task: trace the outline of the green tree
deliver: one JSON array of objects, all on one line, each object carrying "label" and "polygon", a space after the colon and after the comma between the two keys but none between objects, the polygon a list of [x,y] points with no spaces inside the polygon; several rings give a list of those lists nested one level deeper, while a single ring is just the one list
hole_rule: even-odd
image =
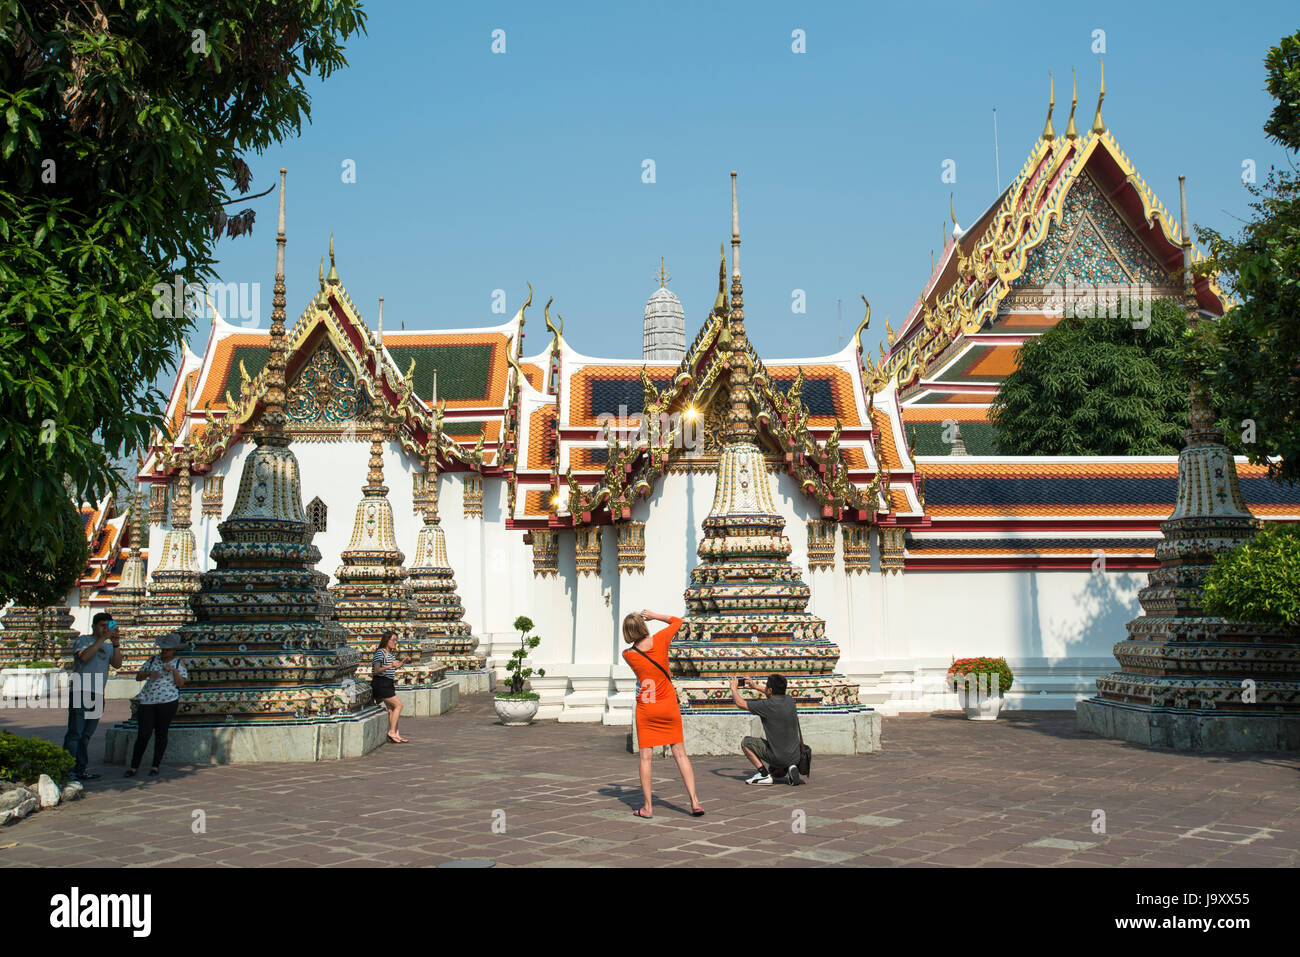
[{"label": "green tree", "polygon": [[1149,306],[1149,327],[1136,329],[1130,306],[1120,310],[1125,318],[1105,316],[1067,316],[1048,332],[1025,343],[1018,352],[1018,368],[1004,380],[990,408],[990,419],[996,427],[998,452],[1008,455],[1157,455],[1178,453],[1188,421],[1188,382],[1183,358],[1184,312],[1173,300],[1159,300]]},{"label": "green tree", "polygon": [[[156,284],[205,283],[215,278],[212,249],[219,235],[236,236],[251,229],[252,209],[228,217],[224,209],[252,188],[246,157],[298,132],[311,111],[306,82],[346,66],[342,42],[365,26],[358,0],[137,0],[100,5],[82,0],[0,0],[0,282],[6,293],[0,304],[0,554],[17,550],[43,563],[27,572],[40,575],[61,561],[65,476],[79,497],[95,501],[118,481],[112,459],[140,449],[159,422],[163,398],[152,384],[173,365],[177,344],[192,327],[193,313],[173,298],[154,295]],[[23,586],[9,562],[0,571],[0,602]]]},{"label": "green tree", "polygon": [[1300,526],[1271,523],[1253,537],[1230,551],[1219,555],[1204,581],[1204,603],[1208,613],[1233,620],[1285,624],[1300,624]]},{"label": "green tree", "polygon": [[[53,524],[41,535],[23,534],[28,530],[21,528],[5,536],[6,545],[0,549],[0,580],[9,583],[6,596],[18,604],[36,607],[61,604],[85,569],[88,555],[83,518],[70,498],[66,496],[55,501]],[[46,549],[50,537],[55,538],[60,546],[56,558],[52,561]]]},{"label": "green tree", "polygon": [[[1272,477],[1289,482],[1300,481],[1300,176],[1293,168],[1271,170],[1263,186],[1247,185],[1254,198],[1254,215],[1236,239],[1226,238],[1213,229],[1197,229],[1198,238],[1209,247],[1210,258],[1198,267],[1205,273],[1219,276],[1225,287],[1239,301],[1218,321],[1201,323],[1189,350],[1205,384],[1219,396],[1215,407],[1226,428],[1245,439],[1242,447],[1253,463],[1267,463]],[[1267,88],[1277,102],[1264,128],[1268,137],[1295,154],[1300,148],[1300,32],[1284,39],[1266,55]]]}]

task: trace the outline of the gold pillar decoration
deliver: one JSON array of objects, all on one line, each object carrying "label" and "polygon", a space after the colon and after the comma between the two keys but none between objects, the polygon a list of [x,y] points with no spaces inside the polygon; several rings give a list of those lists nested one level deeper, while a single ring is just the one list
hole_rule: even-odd
[{"label": "gold pillar decoration", "polygon": [[624,572],[634,572],[645,573],[645,522],[627,522],[617,526],[617,541],[618,563],[620,574]]},{"label": "gold pillar decoration", "polygon": [[558,576],[558,537],[555,531],[547,529],[539,529],[532,532],[533,561],[533,568],[535,577]]},{"label": "gold pillar decoration", "polygon": [[846,574],[870,573],[870,526],[864,525],[845,524],[841,526],[843,538],[844,564]]},{"label": "gold pillar decoration", "polygon": [[881,567],[882,573],[902,573],[904,569],[904,545],[906,529],[901,527],[885,527],[880,529],[881,535]]},{"label": "gold pillar decoration", "polygon": [[413,488],[413,513],[420,514],[425,510],[425,497],[427,496],[430,476],[428,472],[412,472]]},{"label": "gold pillar decoration", "polygon": [[466,478],[464,484],[464,516],[468,518],[483,518],[483,496],[482,477],[473,475]]},{"label": "gold pillar decoration", "polygon": [[599,575],[601,559],[601,539],[599,526],[588,526],[577,529],[575,533],[575,555],[576,569],[579,576],[586,575]]},{"label": "gold pillar decoration", "polygon": [[206,476],[203,481],[203,487],[201,505],[201,516],[206,517],[210,516],[221,518],[223,509],[223,498],[224,492],[223,488],[224,476]]},{"label": "gold pillar decoration", "polygon": [[814,520],[807,522],[808,545],[807,550],[809,571],[833,569],[835,556],[835,532],[837,522]]},{"label": "gold pillar decoration", "polygon": [[150,523],[156,525],[162,525],[167,523],[167,486],[155,484],[151,489],[150,496]]}]

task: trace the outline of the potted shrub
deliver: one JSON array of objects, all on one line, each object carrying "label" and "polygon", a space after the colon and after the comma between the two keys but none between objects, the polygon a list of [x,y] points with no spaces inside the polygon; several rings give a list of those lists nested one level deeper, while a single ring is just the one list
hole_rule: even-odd
[{"label": "potted shrub", "polygon": [[525,616],[519,616],[514,623],[514,627],[521,632],[521,648],[514,651],[506,667],[507,676],[504,691],[494,697],[494,708],[502,723],[507,726],[525,726],[531,723],[539,708],[540,698],[538,693],[525,689],[529,679],[535,674],[539,677],[545,677],[544,669],[535,670],[523,666],[529,652],[540,644],[540,637],[530,634],[534,626],[533,621]]},{"label": "potted shrub", "polygon": [[958,695],[958,699],[968,719],[990,721],[996,719],[1003,703],[1005,694],[1012,686],[1013,674],[1005,658],[975,657],[954,660],[947,672],[948,680]]}]

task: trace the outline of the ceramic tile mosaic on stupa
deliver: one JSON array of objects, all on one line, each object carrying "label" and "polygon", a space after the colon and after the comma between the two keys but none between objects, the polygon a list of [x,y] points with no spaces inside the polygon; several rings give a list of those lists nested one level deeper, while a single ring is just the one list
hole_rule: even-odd
[{"label": "ceramic tile mosaic on stupa", "polygon": [[[1226,447],[1198,382],[1190,382],[1190,423],[1178,461],[1177,495],[1172,513],[1163,524],[1154,554],[1160,564],[1138,596],[1144,614],[1127,624],[1127,637],[1113,647],[1120,670],[1097,680],[1097,695],[1077,707],[1081,728],[1176,747],[1252,749],[1300,748],[1300,628],[1290,625],[1230,621],[1206,613],[1203,584],[1217,557],[1245,543],[1260,527],[1243,498],[1234,458]],[[1191,242],[1184,240],[1184,307],[1191,329],[1200,321],[1192,278]],[[1183,229],[1186,237],[1187,218],[1184,198]]]},{"label": "ceramic tile mosaic on stupa", "polygon": [[117,622],[123,669],[138,669],[152,652],[151,641],[142,634],[140,616],[145,604],[147,595],[147,561],[143,552],[148,527],[143,506],[143,491],[138,489],[130,512],[130,552],[123,565],[120,579],[112,593],[108,610]]},{"label": "ceramic tile mosaic on stupa", "polygon": [[244,461],[235,502],[226,519],[217,526],[220,539],[211,549],[212,568],[200,576],[200,588],[191,601],[196,620],[181,627],[188,680],[181,692],[174,728],[265,724],[313,726],[378,716],[380,710],[371,702],[369,685],[354,680],[361,655],[349,643],[349,632],[333,618],[334,604],[327,590],[328,577],[315,568],[322,557],[303,509],[299,461],[290,447],[285,408],[284,174],[282,170],[276,266],[266,391],[254,447]]},{"label": "ceramic tile mosaic on stupa", "polygon": [[419,533],[409,575],[417,610],[416,617],[427,629],[426,645],[434,661],[445,666],[450,674],[483,670],[487,657],[474,653],[479,641],[473,636],[470,624],[464,621],[465,610],[458,595],[453,570],[448,559],[445,536],[438,513],[435,473],[424,482],[420,503],[424,512],[424,524]]},{"label": "ceramic tile mosaic on stupa", "polygon": [[10,607],[0,619],[0,669],[33,660],[53,660],[60,667],[71,665],[73,644],[78,636],[74,623],[74,617],[67,606],[52,606],[40,609],[16,605]]},{"label": "ceramic tile mosaic on stupa", "polygon": [[399,658],[418,650],[420,661],[396,670],[398,686],[419,687],[435,684],[445,677],[447,666],[433,658],[433,644],[427,641],[428,627],[421,619],[402,553],[395,540],[393,511],[383,477],[383,425],[377,418],[373,424],[367,481],[362,487],[362,498],[357,507],[351,541],[341,555],[333,592],[337,617],[350,634],[350,643],[356,648],[362,663],[356,679],[365,683],[373,675],[368,665],[381,637],[391,631],[397,633]]},{"label": "ceramic tile mosaic on stupa", "polygon": [[172,517],[172,526],[165,535],[158,562],[151,577],[147,599],[140,612],[135,634],[137,643],[129,662],[124,649],[124,672],[137,670],[156,650],[156,638],[195,620],[189,599],[199,590],[200,575],[195,537],[191,526],[192,494],[189,453],[187,448],[179,457],[179,471],[174,483]]},{"label": "ceramic tile mosaic on stupa", "polygon": [[729,306],[725,314],[733,354],[726,384],[726,419],[721,431],[715,495],[697,551],[701,562],[691,571],[682,630],[670,649],[670,661],[684,712],[735,708],[727,679],[740,675],[758,677],[772,673],[783,674],[802,713],[859,710],[858,685],[835,672],[840,649],[826,638],[824,620],[805,611],[811,592],[799,569],[788,560],[792,549],[772,495],[772,482],[754,423],[754,402],[745,355],[747,349],[739,261],[739,241],[733,172],[733,269]]}]

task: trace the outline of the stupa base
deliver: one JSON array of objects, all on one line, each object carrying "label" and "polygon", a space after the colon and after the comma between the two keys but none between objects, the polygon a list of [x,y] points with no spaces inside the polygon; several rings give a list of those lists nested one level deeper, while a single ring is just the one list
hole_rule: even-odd
[{"label": "stupa base", "polygon": [[488,693],[493,690],[493,677],[489,670],[481,665],[477,669],[459,670],[451,670],[447,672],[447,678],[455,680],[462,695]]},{"label": "stupa base", "polygon": [[437,716],[449,711],[459,703],[460,688],[458,682],[450,676],[435,683],[411,687],[399,685],[397,689],[397,696],[403,707],[403,715],[417,717]]},{"label": "stupa base", "polygon": [[1300,750],[1300,714],[1273,713],[1237,714],[1206,710],[1163,708],[1119,703],[1095,697],[1079,702],[1076,707],[1076,716],[1079,729],[1108,738],[1123,740],[1146,747],[1160,747],[1190,751],[1243,751],[1256,752]]},{"label": "stupa base", "polygon": [[[804,741],[812,750],[815,758],[820,755],[851,755],[871,753],[881,749],[882,715],[868,708],[851,708],[840,711],[800,711],[799,722]],[[742,759],[741,741],[744,736],[763,737],[761,720],[755,715],[738,709],[683,714],[684,743],[688,755],[734,755]],[[628,750],[635,754],[639,749],[636,727],[634,721],[627,739]],[[666,746],[654,748],[659,755],[669,755],[670,749]]]},{"label": "stupa base", "polygon": [[[387,712],[380,706],[369,706],[357,713],[339,717],[265,722],[190,722],[170,727],[165,761],[169,764],[195,764],[288,763],[322,761],[364,756],[385,743],[388,725]],[[110,764],[127,764],[138,733],[133,720],[108,729],[104,759]],[[147,760],[152,758],[152,742],[144,755]]]}]

